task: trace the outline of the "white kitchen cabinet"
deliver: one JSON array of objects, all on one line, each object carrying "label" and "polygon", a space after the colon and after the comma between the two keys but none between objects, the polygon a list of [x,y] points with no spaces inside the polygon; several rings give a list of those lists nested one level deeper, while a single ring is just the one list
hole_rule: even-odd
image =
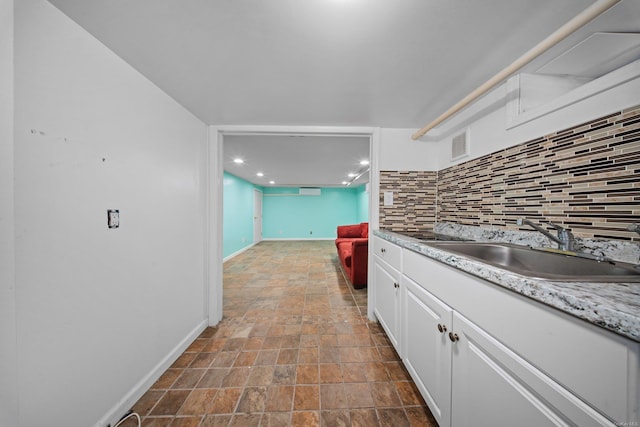
[{"label": "white kitchen cabinet", "polygon": [[400,353],[400,310],[401,294],[400,290],[401,264],[401,259],[402,251],[400,247],[377,237],[373,237],[374,255],[373,284],[372,288],[374,293],[374,312],[376,316],[396,350]]},{"label": "white kitchen cabinet", "polygon": [[600,426],[620,424],[638,425],[638,387],[639,381],[638,344],[486,281],[464,273],[409,250],[403,250],[401,287],[406,291],[400,311],[402,315],[401,329],[403,361],[441,427],[449,426],[504,425],[533,426],[557,425]]},{"label": "white kitchen cabinet", "polygon": [[406,292],[406,305],[402,311],[403,323],[404,364],[409,372],[440,426],[450,426],[451,404],[451,346],[448,342],[448,333],[453,321],[453,310],[410,279],[403,277],[402,282]]},{"label": "white kitchen cabinet", "polygon": [[532,427],[562,425],[593,426],[613,426],[609,420],[503,345],[494,338],[409,278],[403,276],[403,283],[407,290],[406,305],[404,312],[405,344],[404,363],[440,426],[490,426],[513,425]]},{"label": "white kitchen cabinet", "polygon": [[560,385],[507,348],[490,335],[462,316],[454,312],[452,326],[454,341],[451,342],[452,364],[451,426],[500,426],[515,425],[523,427],[564,426],[614,426],[615,424]]},{"label": "white kitchen cabinet", "polygon": [[399,304],[400,300],[399,283],[400,282],[399,273],[388,267],[379,261],[374,264],[375,294],[375,314],[393,345],[397,350],[399,347]]}]

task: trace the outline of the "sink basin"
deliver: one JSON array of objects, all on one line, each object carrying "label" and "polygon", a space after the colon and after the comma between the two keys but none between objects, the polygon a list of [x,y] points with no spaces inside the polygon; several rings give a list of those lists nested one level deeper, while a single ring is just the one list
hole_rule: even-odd
[{"label": "sink basin", "polygon": [[605,261],[599,261],[561,254],[541,251],[520,246],[508,244],[470,242],[429,242],[427,245],[446,251],[462,255],[521,275],[549,280],[562,281],[607,282],[640,282],[640,270],[628,263]]}]

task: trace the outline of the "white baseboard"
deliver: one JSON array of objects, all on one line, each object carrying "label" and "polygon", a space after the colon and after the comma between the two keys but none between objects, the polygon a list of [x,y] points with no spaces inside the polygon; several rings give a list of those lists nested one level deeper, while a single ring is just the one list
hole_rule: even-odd
[{"label": "white baseboard", "polygon": [[331,240],[331,241],[335,240],[335,237],[329,237],[325,238],[264,238],[263,241],[326,241]]},{"label": "white baseboard", "polygon": [[208,323],[207,319],[204,319],[182,340],[140,381],[110,410],[93,426],[96,427],[105,427],[108,425],[114,426],[120,419],[142,396],[159,378],[182,354],[187,348],[200,334],[207,327]]},{"label": "white baseboard", "polygon": [[260,242],[256,242],[249,245],[231,254],[224,258],[223,259],[223,263],[227,261],[244,252],[254,246]]}]

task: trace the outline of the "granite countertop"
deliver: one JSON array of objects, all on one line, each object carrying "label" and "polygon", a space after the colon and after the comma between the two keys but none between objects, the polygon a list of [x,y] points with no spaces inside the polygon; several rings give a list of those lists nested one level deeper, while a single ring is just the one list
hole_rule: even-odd
[{"label": "granite countertop", "polygon": [[528,297],[640,343],[640,283],[560,282],[522,276],[461,255],[448,252],[427,245],[418,240],[394,232],[383,230],[375,230],[373,234],[400,246],[411,250]]}]

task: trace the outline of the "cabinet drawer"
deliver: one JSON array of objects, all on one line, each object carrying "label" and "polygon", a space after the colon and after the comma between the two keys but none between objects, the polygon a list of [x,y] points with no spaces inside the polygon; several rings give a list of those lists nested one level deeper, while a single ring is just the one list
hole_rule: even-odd
[{"label": "cabinet drawer", "polygon": [[374,235],[373,240],[373,246],[374,254],[394,268],[401,271],[402,248],[386,240],[380,238]]}]

